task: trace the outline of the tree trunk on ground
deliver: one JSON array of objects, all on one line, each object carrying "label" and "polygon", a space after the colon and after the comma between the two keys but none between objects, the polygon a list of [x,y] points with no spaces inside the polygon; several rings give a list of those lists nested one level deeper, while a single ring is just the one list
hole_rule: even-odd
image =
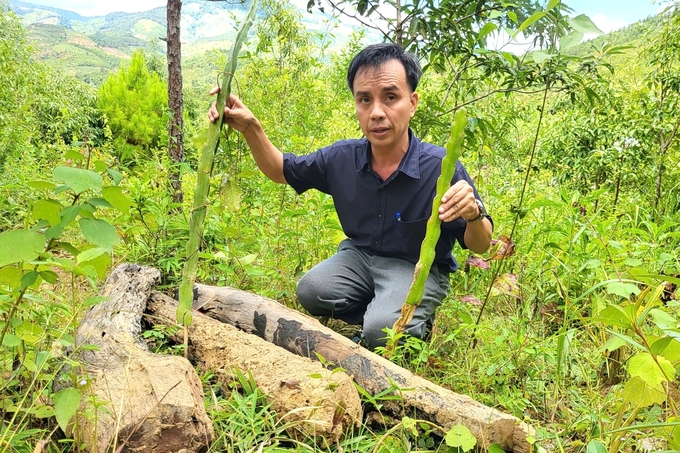
[{"label": "tree trunk on ground", "polygon": [[[205,452],[214,437],[212,424],[204,409],[202,385],[191,364],[185,358],[150,353],[141,336],[141,317],[152,288],[160,279],[160,273],[156,269],[123,263],[112,272],[101,291],[108,299],[88,310],[76,332],[76,344],[80,346],[72,355],[87,371],[87,387],[82,390],[85,397],[92,396],[97,403],[106,403],[106,411],[99,409],[96,416],[87,415],[95,409],[91,402],[83,402],[76,416],[77,420],[70,435],[86,444],[86,451],[102,453],[106,451],[137,452]],[[95,345],[96,349],[85,349],[84,345]]]},{"label": "tree trunk on ground", "polygon": [[168,106],[171,113],[168,128],[168,152],[173,164],[170,176],[170,182],[173,192],[172,196],[174,202],[179,203],[183,202],[183,194],[181,180],[180,165],[184,160],[183,145],[183,88],[181,66],[181,55],[180,24],[182,0],[167,0],[167,35],[166,40],[167,48],[166,52],[168,69]]},{"label": "tree trunk on ground", "polygon": [[526,437],[535,435],[533,429],[515,417],[501,413],[469,398],[436,385],[355,344],[350,340],[321,325],[317,320],[286,307],[273,300],[231,288],[196,285],[194,307],[209,316],[256,335],[300,356],[316,359],[316,354],[346,370],[360,386],[373,395],[392,388],[391,380],[399,386],[402,399],[397,401],[380,401],[384,406],[383,412],[400,418],[404,415],[433,422],[447,430],[458,424],[464,424],[475,436],[479,446],[486,448],[493,443],[499,444],[504,450],[522,453],[532,451]]},{"label": "tree trunk on ground", "polygon": [[[241,370],[244,375],[252,374],[254,380],[280,418],[289,426],[288,432],[293,438],[304,437],[324,438],[326,446],[336,442],[347,428],[360,425],[362,418],[362,411],[360,398],[351,378],[344,372],[331,372],[316,361],[297,356],[256,336],[248,334],[232,326],[195,312],[188,330],[189,352],[192,362],[204,370],[212,370],[222,382],[232,382],[235,370]],[[177,302],[159,292],[152,292],[147,305],[148,321],[153,324],[175,324]]]}]

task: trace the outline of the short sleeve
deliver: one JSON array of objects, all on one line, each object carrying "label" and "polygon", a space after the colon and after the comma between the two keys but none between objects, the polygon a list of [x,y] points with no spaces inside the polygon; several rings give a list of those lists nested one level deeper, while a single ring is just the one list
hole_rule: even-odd
[{"label": "short sleeve", "polygon": [[327,148],[324,148],[307,155],[297,156],[293,154],[289,153],[284,154],[283,172],[287,183],[299,194],[311,189],[316,189],[325,193],[329,193],[330,189],[328,181],[328,161],[325,155]]}]

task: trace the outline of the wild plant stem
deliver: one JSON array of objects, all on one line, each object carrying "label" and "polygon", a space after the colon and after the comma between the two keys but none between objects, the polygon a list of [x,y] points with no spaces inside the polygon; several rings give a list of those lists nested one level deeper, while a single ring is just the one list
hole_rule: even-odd
[{"label": "wild plant stem", "polygon": [[242,45],[253,22],[257,6],[257,1],[253,0],[250,9],[239,30],[230,51],[228,60],[223,72],[225,75],[216,100],[216,107],[219,113],[218,119],[209,125],[208,138],[202,149],[197,176],[197,184],[194,193],[193,208],[191,212],[189,237],[186,250],[186,259],[182,272],[182,279],[179,289],[179,303],[176,314],[177,322],[186,325],[190,325],[192,321],[191,310],[193,299],[193,286],[196,278],[200,248],[203,241],[204,223],[207,208],[206,208],[210,185],[210,179],[213,167],[215,154],[219,146],[224,109],[231,92],[231,83],[237,66],[238,54]]},{"label": "wild plant stem", "polygon": [[[543,97],[538,121],[532,146],[530,157],[527,166],[526,174],[523,183],[517,210],[511,230],[508,236],[511,241],[520,218],[520,213],[523,203],[532,167],[536,152],[538,140],[542,124],[545,109],[547,102],[547,96],[550,89],[550,77],[552,73],[552,67],[546,78],[546,85],[543,93]],[[477,343],[476,334],[477,327],[480,322],[486,306],[489,300],[493,284],[498,277],[503,266],[504,260],[501,260],[494,273],[492,279],[492,284],[490,284],[476,320],[474,326],[471,336],[472,340],[471,349],[475,348]]]}]

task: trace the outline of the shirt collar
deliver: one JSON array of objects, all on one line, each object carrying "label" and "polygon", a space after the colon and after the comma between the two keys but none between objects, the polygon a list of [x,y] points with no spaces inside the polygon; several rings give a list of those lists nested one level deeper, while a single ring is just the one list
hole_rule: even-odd
[{"label": "shirt collar", "polygon": [[[399,166],[398,171],[414,179],[420,179],[419,157],[420,141],[409,127],[408,133],[409,135],[409,146]],[[360,154],[358,162],[357,171],[358,172],[370,167],[369,162],[370,143],[365,138],[365,144],[363,152]]]}]

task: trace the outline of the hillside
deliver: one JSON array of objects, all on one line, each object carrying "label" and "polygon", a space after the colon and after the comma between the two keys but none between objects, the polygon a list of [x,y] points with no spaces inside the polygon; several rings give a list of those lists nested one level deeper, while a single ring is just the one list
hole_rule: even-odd
[{"label": "hillside", "polygon": [[[138,13],[112,13],[105,16],[85,17],[73,12],[57,8],[42,6],[16,0],[11,0],[9,4],[12,10],[20,17],[25,26],[36,24],[51,24],[71,29],[76,32],[91,36],[100,35],[104,40],[119,36],[127,39],[133,37],[144,43],[165,35],[166,11],[161,7]],[[233,27],[234,20],[238,21],[246,11],[246,5],[241,3],[207,2],[200,0],[184,0],[183,5],[182,18],[183,40],[188,43],[207,38],[228,34]]]},{"label": "hillside", "polygon": [[[112,13],[105,16],[87,17],[62,9],[31,4],[23,1],[11,0],[9,6],[21,19],[28,32],[29,38],[39,51],[39,58],[49,64],[90,83],[99,84],[111,70],[117,69],[122,58],[128,58],[134,50],[143,48],[163,55],[165,51],[164,43],[166,16],[165,8],[161,7],[138,13]],[[182,9],[181,28],[184,57],[201,55],[207,50],[228,49],[235,35],[237,26],[245,15],[248,5],[243,3],[211,2],[200,0],[184,0]],[[302,21],[309,30],[320,31],[327,28],[327,21],[332,20],[331,16],[316,11],[313,15],[301,9]],[[335,20],[333,25],[336,39],[334,46],[340,47],[345,43],[354,29]]]},{"label": "hillside", "polygon": [[583,56],[591,54],[606,44],[614,46],[628,46],[635,48],[642,46],[645,34],[648,30],[658,25],[660,18],[656,16],[649,17],[620,29],[584,42],[568,51],[568,54],[576,56]]},{"label": "hillside", "polygon": [[115,46],[99,45],[95,39],[66,27],[47,23],[34,23],[27,28],[29,38],[37,51],[38,58],[50,65],[89,83],[98,84],[105,79],[112,70],[119,67],[120,59],[126,56],[126,52]]},{"label": "hillside", "polygon": [[[135,50],[143,48],[163,55],[166,49],[164,44],[166,13],[164,8],[156,8],[142,13],[114,13],[97,17],[84,17],[70,11],[12,0],[9,6],[21,19],[28,32],[28,37],[37,51],[40,60],[82,80],[96,85],[102,82],[111,72],[119,67],[121,59],[128,58]],[[199,0],[185,0],[183,4],[182,21],[183,55],[188,57],[197,52],[203,52],[207,49],[225,49],[229,47],[247,5],[222,2],[207,2]]]},{"label": "hillside", "polygon": [[[118,68],[122,58],[128,58],[136,49],[145,48],[152,53],[165,54],[165,45],[161,40],[165,35],[166,8],[161,7],[138,13],[114,13],[97,17],[85,17],[73,12],[57,8],[35,5],[23,1],[11,0],[9,4],[27,28],[29,37],[39,51],[39,58],[49,64],[90,83],[97,85],[113,70]],[[204,54],[207,50],[226,49],[230,46],[237,27],[246,11],[247,5],[242,3],[208,2],[201,0],[184,0],[181,23],[182,30],[183,54],[185,58]],[[655,25],[657,18],[651,17],[645,20],[579,45],[569,51],[572,55],[583,55],[591,53],[604,44],[638,46],[644,30]],[[311,14],[301,9],[302,21],[309,30],[320,31],[327,26],[327,21],[331,19],[335,41],[333,47],[342,47],[352,32],[353,28],[317,11]]]}]

